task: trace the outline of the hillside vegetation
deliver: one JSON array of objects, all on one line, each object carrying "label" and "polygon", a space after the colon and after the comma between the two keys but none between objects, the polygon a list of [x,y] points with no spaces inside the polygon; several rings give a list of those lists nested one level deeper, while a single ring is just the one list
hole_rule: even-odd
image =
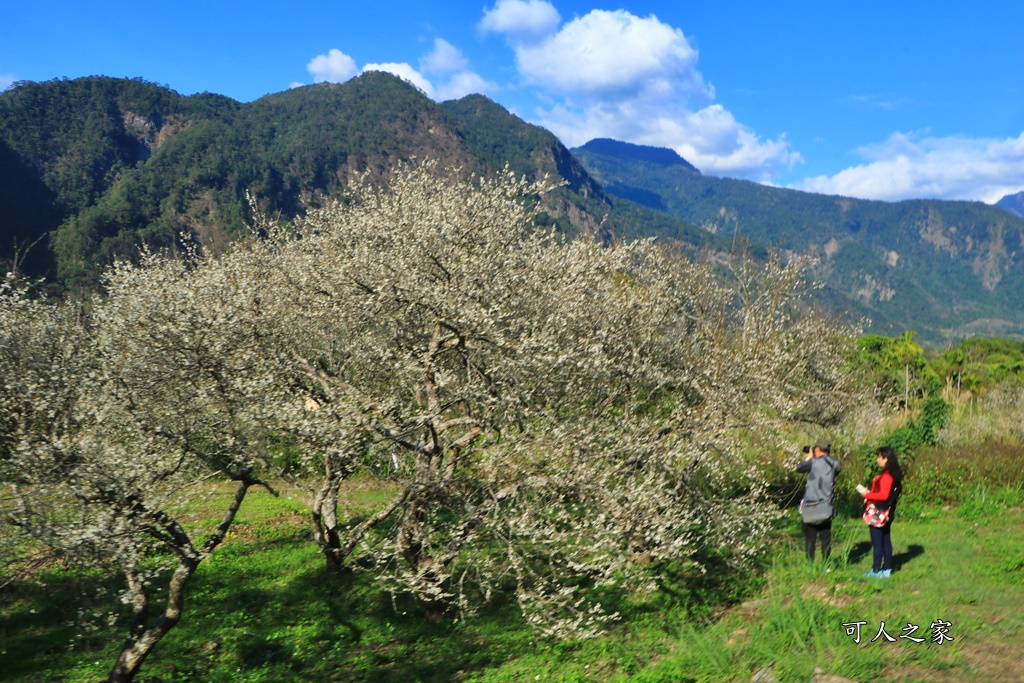
[{"label": "hillside vegetation", "polygon": [[1003,196],[995,205],[1014,215],[1024,217],[1024,191],[1011,195]]}]

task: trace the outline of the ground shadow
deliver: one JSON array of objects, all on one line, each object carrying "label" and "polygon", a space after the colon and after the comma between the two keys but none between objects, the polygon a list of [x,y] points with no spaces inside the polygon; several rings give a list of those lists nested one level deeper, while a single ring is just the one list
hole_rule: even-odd
[{"label": "ground shadow", "polygon": [[916,544],[911,544],[905,552],[895,554],[892,561],[893,569],[897,571],[907,564],[915,558],[925,553],[923,546]]},{"label": "ground shadow", "polygon": [[872,545],[870,541],[863,541],[854,545],[849,551],[847,561],[848,565],[855,565],[872,553]]},{"label": "ground shadow", "polygon": [[[894,554],[892,560],[892,566],[893,570],[898,570],[925,552],[924,547],[918,544],[911,544],[906,551]],[[853,546],[850,550],[847,557],[847,561],[849,565],[855,565],[872,554],[872,545],[870,541],[862,541]]]}]

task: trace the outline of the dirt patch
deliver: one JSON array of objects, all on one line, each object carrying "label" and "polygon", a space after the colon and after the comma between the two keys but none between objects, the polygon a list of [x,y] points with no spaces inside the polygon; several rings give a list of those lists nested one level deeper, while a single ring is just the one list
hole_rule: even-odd
[{"label": "dirt patch", "polygon": [[817,582],[803,586],[801,590],[801,594],[804,599],[814,599],[819,600],[825,605],[836,608],[843,608],[855,602],[855,598],[842,592],[844,584],[838,583],[834,585],[830,585],[824,582]]},{"label": "dirt patch", "polygon": [[964,657],[971,667],[971,680],[982,681],[1024,681],[1024,660],[1021,656],[1021,648],[1019,644],[983,642],[964,643],[962,652]]},{"label": "dirt patch", "polygon": [[987,641],[964,641],[959,652],[960,663],[950,669],[924,668],[917,666],[891,666],[884,671],[879,680],[900,682],[907,681],[928,681],[932,683],[991,682],[1024,681],[1024,660],[1021,656],[1021,648],[1019,644]]}]

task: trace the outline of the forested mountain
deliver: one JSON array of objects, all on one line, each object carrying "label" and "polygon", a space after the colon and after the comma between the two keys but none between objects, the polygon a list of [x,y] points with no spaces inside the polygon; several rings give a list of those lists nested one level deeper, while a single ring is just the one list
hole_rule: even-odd
[{"label": "forested mountain", "polygon": [[996,203],[996,206],[1012,214],[1020,217],[1024,217],[1024,191],[1011,195],[1006,195]]},{"label": "forested mountain", "polygon": [[670,150],[597,139],[570,153],[550,132],[522,121],[486,97],[475,95],[439,104],[403,80],[383,72],[370,72],[344,83],[301,87],[245,103],[209,93],[186,96],[144,80],[100,77],[17,84],[0,95],[0,267],[19,261],[22,272],[49,277],[54,286],[81,292],[95,287],[102,269],[116,257],[132,257],[142,244],[158,249],[175,245],[183,234],[215,251],[245,232],[249,216],[248,191],[265,211],[290,219],[363,173],[383,182],[398,162],[429,158],[467,173],[490,173],[505,166],[534,179],[546,173],[566,185],[546,197],[542,219],[568,233],[592,231],[607,239],[651,235],[676,241],[688,252],[729,249],[739,236],[762,255],[766,245],[821,256],[815,275],[827,283],[820,300],[837,313],[872,319],[872,331],[893,334],[914,328],[926,342],[971,335],[1024,336],[1024,219],[981,203],[931,201],[875,202],[819,195],[706,176]]},{"label": "forested mountain", "polygon": [[705,176],[671,150],[633,145],[610,140],[594,140],[572,151],[609,194],[638,202],[703,227],[707,231],[728,238],[744,237],[754,242],[797,252],[811,252],[821,258],[815,275],[828,284],[821,294],[832,309],[870,317],[873,331],[891,335],[913,328],[928,342],[973,335],[1021,336],[1024,332],[1024,220],[981,202],[914,200],[891,203],[822,195],[760,185],[749,181]]},{"label": "forested mountain", "polygon": [[443,167],[459,167],[466,173],[489,173],[506,165],[532,178],[548,174],[567,183],[545,199],[546,219],[569,231],[601,231],[628,237],[649,230],[699,246],[711,241],[708,234],[680,220],[607,195],[551,133],[523,122],[481,95],[437,105],[410,84],[383,72],[370,72],[343,84],[322,84],[285,91],[245,104],[212,93],[184,97],[165,87],[143,81],[100,77],[19,84],[0,95],[0,261],[9,265],[27,245],[42,238],[21,266],[25,272],[47,276],[73,290],[93,287],[102,268],[114,258],[132,256],[142,243],[156,249],[174,245],[183,233],[215,250],[244,232],[248,215],[247,190],[269,212],[292,218],[326,194],[337,194],[353,176],[364,173],[383,179],[401,161],[437,159]]}]

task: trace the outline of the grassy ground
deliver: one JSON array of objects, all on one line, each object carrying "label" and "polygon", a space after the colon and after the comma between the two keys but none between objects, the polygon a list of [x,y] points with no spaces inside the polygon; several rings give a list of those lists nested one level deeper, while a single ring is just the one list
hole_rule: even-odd
[{"label": "grassy ground", "polygon": [[[1024,665],[1018,660],[1024,620],[1017,607],[1024,599],[1024,517],[1017,496],[1011,495],[1011,506],[995,507],[973,500],[958,510],[929,509],[896,521],[893,530],[895,572],[890,579],[867,579],[862,575],[870,569],[871,548],[866,527],[859,519],[839,519],[835,525],[836,544],[829,573],[803,561],[795,516],[777,548],[766,586],[752,599],[727,611],[713,626],[688,633],[672,653],[634,678],[639,681],[748,681],[756,673],[768,667],[779,681],[810,681],[816,671],[844,676],[855,681],[985,681],[1024,680]],[[933,641],[939,621],[948,622],[951,640]],[[848,632],[846,625],[862,621],[859,645]],[[896,642],[889,642],[878,632],[882,624]],[[921,644],[900,636],[924,638]],[[912,634],[907,624],[919,626]]]},{"label": "grassy ground", "polygon": [[[523,625],[515,605],[500,599],[473,618],[440,624],[426,622],[413,601],[378,590],[367,575],[327,576],[311,540],[301,496],[274,498],[260,491],[250,495],[227,542],[200,569],[191,584],[185,619],[163,640],[143,669],[141,681],[352,681],[411,682],[469,681],[487,683],[520,681],[605,682],[747,681],[767,668],[778,681],[811,681],[817,671],[861,681],[1024,681],[1020,642],[1024,626],[1024,515],[1020,490],[991,494],[979,489],[957,508],[908,506],[892,528],[897,570],[887,581],[863,578],[872,561],[867,529],[859,519],[845,516],[835,521],[833,561],[827,573],[805,561],[795,511],[780,526],[776,544],[761,575],[743,579],[709,576],[690,582],[686,591],[670,591],[617,605],[627,617],[605,637],[564,644],[539,638]],[[76,605],[87,605],[105,578],[81,574],[70,567],[52,567],[41,575],[47,585],[14,584],[0,591],[0,681],[94,681],[105,677],[118,648],[121,629],[101,626],[84,639],[75,639]],[[947,642],[931,642],[939,620],[950,623]],[[862,622],[859,645],[843,624]],[[875,639],[882,621],[894,642]],[[925,638],[919,644],[900,636]]]}]

